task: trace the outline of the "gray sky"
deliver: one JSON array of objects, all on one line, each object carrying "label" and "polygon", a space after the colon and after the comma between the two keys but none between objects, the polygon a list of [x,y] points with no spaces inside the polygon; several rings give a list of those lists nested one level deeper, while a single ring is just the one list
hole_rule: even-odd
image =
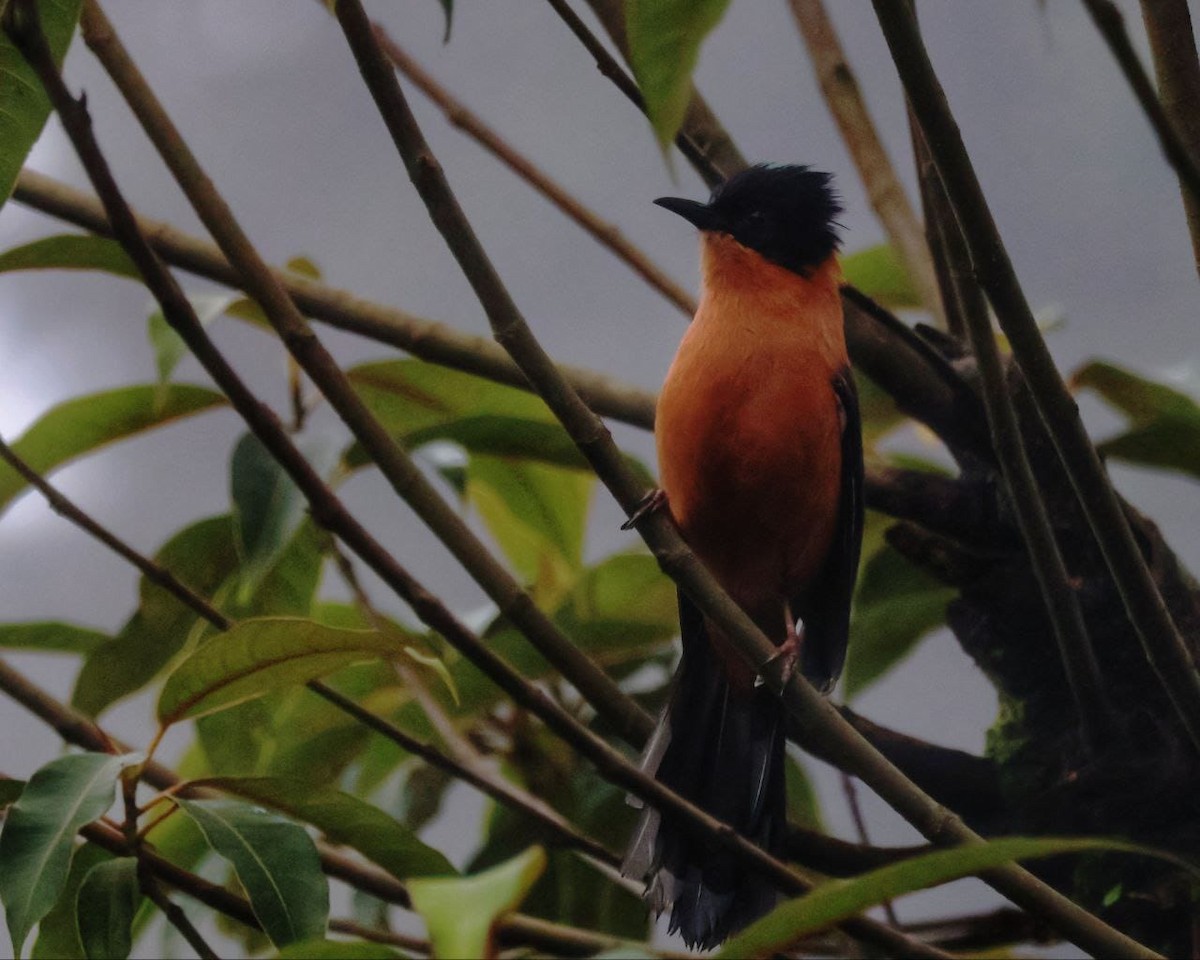
[{"label": "gray sky", "polygon": [[[1176,184],[1128,90],[1078,2],[975,3],[925,0],[919,5],[928,43],[1029,299],[1067,318],[1049,341],[1063,370],[1097,355],[1153,375],[1171,375],[1198,394],[1196,280]],[[330,283],[471,332],[487,333],[482,314],[412,191],[334,21],[314,2],[204,0],[187,4],[112,0],[104,6],[123,39],[264,255],[277,262],[300,253],[315,259]],[[702,197],[704,189],[681,161],[674,184],[644,123],[598,73],[545,4],[534,2],[459,3],[451,43],[443,47],[441,9],[436,0],[368,4],[394,37],[476,112],[643,247],[689,289],[697,284],[696,245],[689,228],[649,203],[666,192]],[[458,132],[413,90],[410,97],[458,196],[535,331],[552,354],[652,388],[659,384],[684,325],[676,310]],[[153,358],[144,336],[149,297],[135,284],[106,277],[47,275],[0,275],[0,432],[11,440],[53,403],[81,394],[154,378]],[[820,97],[785,4],[738,0],[703,52],[697,82],[750,159],[807,163],[836,172],[844,198],[847,250],[883,239]],[[226,509],[228,452],[243,428],[230,412],[219,412],[108,450],[56,475],[64,490],[146,553],[187,522]],[[29,495],[0,519],[0,609],[8,621],[61,618],[115,630],[135,603],[136,577]],[[891,678],[861,698],[861,710],[878,721],[939,742],[978,751],[995,710],[991,690],[948,636],[938,634]],[[87,90],[98,133],[124,189],[140,211],[199,233],[197,222],[92,58],[79,46],[67,60],[68,81]],[[829,2],[870,109],[910,191],[914,185],[902,96],[866,0]],[[376,476],[351,481],[345,495],[414,572],[465,611],[483,599]],[[1200,569],[1194,484],[1179,477],[1114,469],[1121,490],[1154,516],[1191,569]],[[213,333],[260,393],[282,405],[286,388],[281,350],[260,333],[223,320]],[[25,776],[57,751],[57,739],[20,709],[0,700],[0,770]],[[31,157],[32,167],[82,186],[87,182],[53,121]],[[0,214],[0,249],[67,228],[10,203]],[[61,696],[69,694],[75,662],[14,655],[10,660]],[[142,697],[112,711],[105,724],[136,743],[144,743],[152,705]],[[597,497],[593,556],[633,543],[615,530],[618,513],[602,491]],[[321,334],[345,361],[387,356],[381,346],[324,330]],[[878,804],[866,801],[877,841],[904,842],[912,833]],[[824,777],[821,786],[833,826],[847,828],[836,781]],[[1093,401],[1084,401],[1088,422],[1102,435],[1119,421]],[[631,450],[651,459],[649,437],[619,429]],[[1140,50],[1146,55],[1136,3],[1122,2]],[[195,361],[185,360],[177,378],[204,382]],[[207,286],[185,276],[189,291]]]}]

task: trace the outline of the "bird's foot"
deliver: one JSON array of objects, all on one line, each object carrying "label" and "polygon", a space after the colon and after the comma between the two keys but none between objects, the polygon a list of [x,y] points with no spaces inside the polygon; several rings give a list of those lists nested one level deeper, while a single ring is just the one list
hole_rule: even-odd
[{"label": "bird's foot", "polygon": [[787,637],[772,656],[764,663],[756,680],[756,686],[762,685],[769,673],[778,680],[780,686],[786,686],[796,672],[799,664],[803,635],[793,630],[789,630]]},{"label": "bird's foot", "polygon": [[667,506],[668,500],[666,492],[662,489],[656,487],[645,495],[625,522],[621,524],[620,530],[631,530],[646,516]]}]

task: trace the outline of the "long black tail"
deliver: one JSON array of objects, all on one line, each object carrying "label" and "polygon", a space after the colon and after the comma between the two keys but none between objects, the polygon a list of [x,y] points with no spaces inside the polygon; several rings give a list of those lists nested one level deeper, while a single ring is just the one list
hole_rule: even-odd
[{"label": "long black tail", "polygon": [[[703,617],[681,593],[680,613],[684,650],[669,702],[643,758],[643,768],[664,784],[769,850],[786,819],[786,796],[783,718],[780,700],[765,686],[746,693],[731,691],[723,669],[708,647]],[[779,898],[773,886],[726,851],[683,830],[674,820],[648,808],[643,814],[624,863],[624,873],[647,880],[648,896],[658,911],[672,905],[670,930],[680,932],[689,947],[711,948],[772,908]]]}]

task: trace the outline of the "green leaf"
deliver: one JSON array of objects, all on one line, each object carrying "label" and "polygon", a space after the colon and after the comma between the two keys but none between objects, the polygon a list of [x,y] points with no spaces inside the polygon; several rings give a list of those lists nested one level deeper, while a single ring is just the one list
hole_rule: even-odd
[{"label": "green leaf", "polygon": [[113,803],[116,780],[129,758],[91,753],[60,756],[35,772],[19,798],[9,809],[0,838],[0,892],[16,958],[20,955],[30,929],[52,908],[67,879],[75,834],[81,827],[100,817]]},{"label": "green leaf", "polygon": [[[161,310],[156,308],[148,317],[147,335],[154,352],[159,383],[165,384],[169,382],[176,366],[188,354],[188,348],[182,337],[170,326]],[[227,311],[237,297],[230,294],[211,294],[207,295],[188,295],[187,299],[192,306],[200,325],[205,328]]]},{"label": "green leaf", "polygon": [[281,960],[392,960],[405,956],[395,949],[384,944],[361,941],[338,941],[323,939],[315,939],[292,944],[281,949],[276,956]]},{"label": "green leaf", "polygon": [[820,808],[819,798],[813,787],[805,765],[796,757],[789,753],[785,759],[786,795],[789,821],[801,827],[822,832],[826,832]]},{"label": "green leaf", "polygon": [[414,832],[389,815],[361,799],[335,789],[305,781],[282,778],[244,778],[221,777],[199,780],[196,786],[210,786],[276,810],[319,829],[332,841],[352,848],[400,879],[418,876],[457,874],[456,870],[441,853],[419,840]]},{"label": "green leaf", "polygon": [[[437,440],[449,440],[470,452],[535,461],[587,471],[586,461],[540,398],[528,392],[418,360],[409,359],[365,364],[347,370],[347,376],[370,410],[406,448],[413,450]],[[356,443],[347,450],[343,461],[352,470],[370,463],[364,451]],[[654,481],[650,472],[633,457],[626,457],[626,462],[648,486]]]},{"label": "green leaf", "polygon": [[629,60],[643,97],[650,122],[661,147],[666,151],[682,124],[692,92],[691,76],[695,68],[703,41],[724,15],[730,0],[626,0],[625,9]]},{"label": "green leaf", "polygon": [[141,280],[141,275],[118,241],[113,239],[89,234],[60,234],[33,241],[0,254],[0,273],[34,269],[73,269],[106,272],[118,276]]},{"label": "green leaf", "polygon": [[1129,430],[1097,444],[1100,455],[1137,464],[1180,472],[1200,478],[1200,404],[1186,394],[1108,363],[1093,361],[1078,369],[1071,378],[1073,386],[1093,389],[1127,416],[1130,422]]},{"label": "green leaf", "polygon": [[467,471],[467,498],[478,511],[492,535],[523,579],[532,586],[535,599],[542,605],[556,603],[574,582],[581,564],[588,509],[595,484],[595,475],[581,471],[567,471],[537,463],[477,455],[471,455]]},{"label": "green leaf", "polygon": [[86,956],[100,960],[126,960],[132,948],[131,926],[141,898],[137,873],[137,859],[130,857],[124,857],[97,864],[85,876],[78,890],[77,922],[80,940]]},{"label": "green leaf", "polygon": [[884,544],[862,564],[855,593],[850,635],[853,639],[848,649],[843,693],[848,700],[864,690],[912,652],[920,640],[944,623],[946,606],[955,595],[954,589],[946,586],[904,557],[890,545]]},{"label": "green leaf", "polygon": [[42,621],[20,623],[0,624],[0,649],[88,654],[112,639],[109,635],[92,629],[56,621]]},{"label": "green leaf", "polygon": [[237,801],[215,800],[186,800],[178,797],[176,802],[198,826],[212,849],[231,864],[264,930],[276,947],[324,936],[329,911],[328,888],[315,845],[303,828],[277,815]]},{"label": "green leaf", "polygon": [[91,843],[84,843],[76,848],[72,857],[68,878],[54,906],[41,920],[31,954],[32,960],[87,960],[78,930],[78,894],[80,886],[90,870],[98,864],[111,861],[115,858],[107,851]]},{"label": "green leaf", "polygon": [[[93,717],[112,704],[150,682],[185,646],[191,636],[207,627],[194,610],[166,590],[143,577],[139,585],[140,601],[138,609],[117,635],[90,654],[77,677],[71,705]],[[193,523],[172,537],[156,554],[154,560],[202,597],[212,597],[237,566],[230,517],[220,516]]]},{"label": "green leaf", "polygon": [[841,256],[841,264],[845,282],[855,287],[889,309],[922,309],[924,305],[897,252],[888,244],[881,244]]},{"label": "green leaf", "polygon": [[495,954],[492,933],[496,922],[506,914],[516,909],[546,867],[547,859],[543,848],[534,846],[516,857],[487,871],[466,878],[426,879],[412,880],[408,886],[414,909],[425,919],[435,954],[440,957],[489,957]]},{"label": "green leaf", "polygon": [[20,796],[26,784],[23,780],[0,777],[0,810],[2,810],[17,800]]},{"label": "green leaf", "polygon": [[723,958],[746,958],[771,956],[797,940],[870,908],[904,895],[976,874],[1012,861],[1099,850],[1113,850],[1146,855],[1168,860],[1196,875],[1200,870],[1175,857],[1152,849],[1114,840],[1079,838],[1030,838],[1014,837],[936,851],[883,867],[849,880],[833,880],[823,883],[806,895],[786,902],[727,942],[717,956]]},{"label": "green leaf", "polygon": [[[157,387],[152,385],[136,385],[75,398],[61,403],[46,413],[10,446],[35,470],[44,475],[68,462],[117,441],[225,404],[223,395],[203,387],[188,385],[173,385],[157,404]],[[7,465],[0,463],[0,511],[27,486],[25,481]]]},{"label": "green leaf", "polygon": [[909,418],[900,410],[892,396],[885,391],[861,370],[854,370],[853,375],[858,389],[863,441],[868,454],[873,453],[877,442],[903,424],[909,422]]},{"label": "green leaf", "polygon": [[214,637],[180,663],[165,683],[157,707],[159,721],[167,726],[188,717],[195,717],[256,698],[272,690],[301,684],[352,663],[391,657],[398,653],[395,642],[373,631],[340,630],[299,618],[265,618],[243,622]]},{"label": "green leaf", "polygon": [[304,518],[306,501],[287,473],[254,435],[247,432],[236,445],[231,460],[231,492],[236,540],[242,561],[241,584],[238,594],[239,599],[247,599],[258,582],[277,557]]},{"label": "green leaf", "polygon": [[[36,74],[10,40],[6,32],[0,30],[0,207],[8,199],[27,156],[38,138],[50,112],[51,105]],[[70,43],[81,8],[81,0],[40,0],[37,5],[42,28],[55,61],[60,64]],[[7,4],[0,4],[1,14]]]}]

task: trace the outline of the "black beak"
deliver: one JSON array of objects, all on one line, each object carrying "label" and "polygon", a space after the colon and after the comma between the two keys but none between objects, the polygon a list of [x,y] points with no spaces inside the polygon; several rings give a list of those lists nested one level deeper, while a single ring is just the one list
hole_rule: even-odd
[{"label": "black beak", "polygon": [[704,230],[715,229],[717,222],[717,218],[709,205],[688,199],[669,197],[663,197],[652,201],[657,205],[679,215],[699,229]]}]

